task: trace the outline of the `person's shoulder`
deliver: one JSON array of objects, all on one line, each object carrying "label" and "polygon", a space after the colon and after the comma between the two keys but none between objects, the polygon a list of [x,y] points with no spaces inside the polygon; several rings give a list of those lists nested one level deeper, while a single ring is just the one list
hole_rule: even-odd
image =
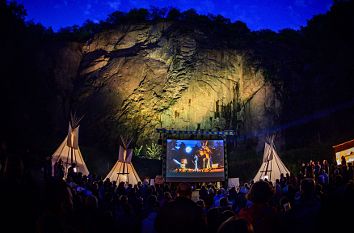
[{"label": "person's shoulder", "polygon": [[198,208],[199,206],[191,200],[186,198],[176,198],[175,200],[165,203],[160,209],[159,213],[161,214],[159,215],[164,215],[165,213],[169,213],[173,210],[179,209],[190,210]]},{"label": "person's shoulder", "polygon": [[177,197],[174,201],[167,203],[170,205],[168,206],[179,208],[186,208],[191,210],[193,209],[200,210],[198,209],[202,210],[203,209],[199,206],[192,200],[188,198],[181,197]]},{"label": "person's shoulder", "polygon": [[190,199],[189,198],[181,197],[177,197],[173,202],[177,203],[176,204],[180,203],[187,204],[196,205],[196,203]]}]

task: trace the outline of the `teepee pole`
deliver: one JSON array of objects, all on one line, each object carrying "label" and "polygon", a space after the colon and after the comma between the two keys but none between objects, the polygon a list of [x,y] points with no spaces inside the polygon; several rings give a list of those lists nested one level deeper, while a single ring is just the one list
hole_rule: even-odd
[{"label": "teepee pole", "polygon": [[74,160],[73,156],[74,158],[73,149],[71,146],[70,148],[70,159],[71,165],[74,161]]},{"label": "teepee pole", "polygon": [[121,169],[122,165],[121,163],[118,169],[117,178],[116,180],[118,184],[119,182],[120,176],[120,172],[119,172]]},{"label": "teepee pole", "polygon": [[[60,161],[58,160],[61,159],[62,155],[61,157],[63,151],[65,147],[65,144],[62,145],[64,146],[62,146],[60,151],[59,154],[59,155],[56,161],[56,162]],[[65,139],[65,141],[66,141],[66,140]]]},{"label": "teepee pole", "polygon": [[67,172],[67,168],[69,163],[69,161],[71,151],[69,146],[69,148],[68,153],[66,161],[66,170]]},{"label": "teepee pole", "polygon": [[266,176],[268,172],[269,160],[267,160],[267,162],[265,172],[265,176]]}]

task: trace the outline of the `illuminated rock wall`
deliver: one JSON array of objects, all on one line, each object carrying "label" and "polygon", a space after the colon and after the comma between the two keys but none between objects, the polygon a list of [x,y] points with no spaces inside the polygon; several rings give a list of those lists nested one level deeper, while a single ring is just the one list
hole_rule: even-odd
[{"label": "illuminated rock wall", "polygon": [[76,103],[85,109],[87,120],[93,137],[99,140],[107,140],[115,143],[119,134],[132,135],[138,138],[138,144],[158,139],[155,128],[196,129],[199,124],[200,129],[210,130],[223,129],[237,129],[244,134],[255,134],[267,128],[272,126],[281,107],[274,95],[274,89],[270,84],[266,83],[261,70],[253,68],[242,53],[225,47],[215,46],[208,41],[208,36],[199,31],[182,30],[179,26],[169,23],[161,23],[153,25],[144,25],[122,26],[114,30],[98,34],[83,47],[83,56],[79,72],[79,84],[76,91]]}]

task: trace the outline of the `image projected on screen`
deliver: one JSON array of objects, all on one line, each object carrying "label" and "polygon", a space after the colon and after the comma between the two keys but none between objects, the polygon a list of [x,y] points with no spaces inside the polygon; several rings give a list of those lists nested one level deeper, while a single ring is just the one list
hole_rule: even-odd
[{"label": "image projected on screen", "polygon": [[166,181],[220,181],[224,180],[224,144],[223,140],[189,140],[167,139],[166,173]]}]

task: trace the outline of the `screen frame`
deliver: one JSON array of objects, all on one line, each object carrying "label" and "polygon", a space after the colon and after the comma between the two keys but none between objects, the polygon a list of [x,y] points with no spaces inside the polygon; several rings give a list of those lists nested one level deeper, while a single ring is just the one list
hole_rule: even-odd
[{"label": "screen frame", "polygon": [[[166,182],[221,182],[226,180],[227,165],[226,146],[226,141],[224,138],[212,139],[191,139],[171,138],[166,138],[165,141],[166,148],[165,153],[163,164],[164,164],[164,177]],[[197,174],[189,173],[193,175],[191,176],[177,176],[179,175],[170,176],[168,170],[168,155],[167,146],[170,140],[181,141],[222,141],[223,145],[223,169],[224,167],[221,177],[220,175],[216,176],[210,176],[211,173],[204,173],[206,175],[202,175],[203,173],[199,173]]]}]

